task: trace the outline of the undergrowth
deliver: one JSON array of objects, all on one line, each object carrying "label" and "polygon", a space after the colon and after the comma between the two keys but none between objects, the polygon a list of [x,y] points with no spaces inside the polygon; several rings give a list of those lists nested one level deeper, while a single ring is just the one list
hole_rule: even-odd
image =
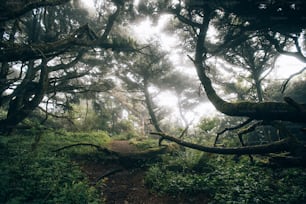
[{"label": "undergrowth", "polygon": [[175,197],[182,195],[192,197],[201,194],[206,194],[210,199],[211,204],[223,203],[232,204],[248,204],[265,203],[269,204],[280,203],[285,203],[289,204],[298,203],[306,203],[306,174],[305,169],[297,168],[272,168],[259,164],[250,164],[247,159],[243,159],[238,163],[234,162],[228,157],[205,154],[190,150],[173,155],[165,156],[163,162],[152,166],[148,171],[145,178],[146,183],[155,193],[171,195]]},{"label": "undergrowth", "polygon": [[96,149],[91,148],[87,148],[80,147],[72,148],[56,153],[51,151],[57,148],[67,145],[82,141],[102,145],[108,142],[109,138],[104,132],[96,133],[82,133],[52,132],[40,133],[34,131],[26,135],[22,135],[0,136],[0,155],[1,159],[0,164],[1,169],[0,176],[0,203],[93,203],[100,203],[99,193],[94,187],[90,186],[88,179],[80,169],[77,163],[71,160],[74,156],[85,154],[89,154]]}]

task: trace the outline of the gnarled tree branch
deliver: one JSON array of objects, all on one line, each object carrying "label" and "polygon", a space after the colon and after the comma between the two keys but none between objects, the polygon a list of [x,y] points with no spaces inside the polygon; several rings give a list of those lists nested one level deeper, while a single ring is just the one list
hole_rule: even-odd
[{"label": "gnarled tree branch", "polygon": [[[306,123],[306,113],[300,112],[290,105],[286,103],[274,102],[264,102],[260,103],[248,102],[241,102],[233,103],[225,101],[218,95],[213,87],[210,79],[205,72],[208,66],[203,63],[206,54],[204,44],[207,31],[208,27],[209,19],[206,23],[204,19],[202,27],[198,36],[196,47],[196,51],[194,63],[197,71],[198,76],[205,90],[209,100],[213,103],[217,110],[227,115],[232,116],[248,117],[252,119],[259,120],[277,120],[297,122],[301,122]],[[306,108],[305,103],[300,106]]]},{"label": "gnarled tree branch", "polygon": [[64,4],[70,1],[71,0],[32,0],[28,1],[16,0],[5,0],[7,1],[1,2],[1,7],[0,12],[1,10],[0,19],[0,23],[3,22],[17,18],[36,8],[38,8],[48,6],[54,6]]},{"label": "gnarled tree branch", "polygon": [[197,150],[210,153],[223,154],[234,154],[241,155],[260,154],[277,153],[281,152],[286,151],[288,152],[292,150],[294,145],[299,145],[299,143],[297,143],[290,138],[286,138],[272,143],[261,145],[248,146],[236,147],[229,148],[217,147],[210,147],[192,143],[188,142],[185,141],[175,137],[168,135],[164,133],[156,132],[151,132],[152,135],[156,135],[160,136],[163,140],[166,140],[174,142],[185,147],[186,147]]}]

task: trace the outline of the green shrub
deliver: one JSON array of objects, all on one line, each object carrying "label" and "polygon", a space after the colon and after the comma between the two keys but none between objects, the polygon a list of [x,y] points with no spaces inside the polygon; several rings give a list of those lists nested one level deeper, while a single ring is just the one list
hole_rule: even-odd
[{"label": "green shrub", "polygon": [[[0,147],[1,145],[0,154],[1,159],[0,164],[1,169],[0,176],[0,202],[3,203],[99,203],[99,196],[97,190],[89,185],[89,183],[86,177],[81,171],[78,165],[70,160],[65,154],[57,155],[51,152],[51,144],[45,145],[43,140],[42,144],[36,149],[32,151],[33,137],[26,136],[12,136],[6,137],[0,136]],[[48,141],[52,144],[52,139]]]},{"label": "green shrub", "polygon": [[[260,203],[289,203],[306,203],[306,172],[302,169],[298,168],[284,169],[272,169],[267,167],[263,167],[259,165],[252,165],[246,160],[242,159],[240,163],[235,163],[226,157],[206,154],[198,161],[205,168],[200,171],[195,167],[199,166],[186,163],[188,153],[186,156],[178,155],[172,158],[168,155],[166,160],[162,163],[150,167],[145,178],[145,182],[152,190],[162,194],[166,194],[174,196],[181,195],[196,195],[200,193],[206,194],[210,199],[211,204],[223,203],[236,204],[245,203],[249,204]],[[194,155],[189,155],[191,161],[195,161]]]},{"label": "green shrub", "polygon": [[158,165],[156,165],[151,167],[147,173],[145,178],[145,182],[152,190],[162,194],[167,194],[175,196],[182,194],[192,196],[201,193],[210,193],[210,191],[213,191],[214,184],[210,183],[212,181],[208,177],[204,177],[198,174],[192,173],[180,173],[175,171],[171,171]]}]

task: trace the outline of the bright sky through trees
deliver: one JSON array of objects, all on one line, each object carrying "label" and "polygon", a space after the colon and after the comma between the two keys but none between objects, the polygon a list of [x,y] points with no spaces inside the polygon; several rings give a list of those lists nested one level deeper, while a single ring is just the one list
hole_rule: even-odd
[{"label": "bright sky through trees", "polygon": [[[174,34],[170,36],[166,34],[162,31],[167,22],[173,16],[169,15],[164,15],[160,17],[157,25],[153,25],[152,21],[149,18],[145,19],[137,25],[133,25],[132,28],[135,35],[140,40],[144,42],[155,37],[158,38],[163,46],[163,49],[166,49],[168,51],[176,45],[180,44],[179,43]],[[288,76],[301,70],[306,64],[301,62],[297,59],[293,57],[284,56],[280,56],[277,61],[275,65],[276,65],[275,69],[270,76],[273,78],[278,78],[282,79],[288,77]],[[180,64],[186,56],[180,56],[175,49],[171,53],[171,60],[175,65],[177,61],[177,67],[184,66]],[[93,12],[94,4],[94,0],[82,0],[82,5],[89,13]],[[195,70],[187,69],[189,73],[195,74]],[[134,0],[134,5],[138,5],[140,0]],[[147,32],[141,32],[145,30]],[[212,36],[216,36],[213,33]]]},{"label": "bright sky through trees", "polygon": [[[177,36],[163,31],[165,27],[172,16],[170,15],[164,15],[159,18],[158,22],[154,24],[152,20],[148,18],[144,19],[137,24],[131,25],[129,29],[131,33],[137,41],[145,44],[151,41],[159,41],[162,47],[161,48],[169,53],[169,57],[175,68],[182,72],[191,76],[195,77],[195,81],[199,81],[196,75],[195,69],[192,63],[188,58],[186,54],[181,51],[180,47],[180,43]],[[280,56],[276,62],[274,70],[270,74],[267,78],[278,79],[284,79],[292,74],[297,72],[306,66],[305,64],[292,57]],[[194,110],[194,111],[186,113],[186,117],[187,117],[189,121],[194,120],[197,122],[200,117],[210,116],[216,113],[214,106],[210,102],[206,102],[198,105]],[[180,117],[179,116],[177,105],[177,99],[174,93],[170,91],[165,91],[158,95],[155,100],[162,106],[172,109],[174,116]],[[94,0],[82,0],[84,8],[86,8],[89,12],[93,11]],[[209,30],[214,33],[211,34],[211,39],[213,42],[213,38],[217,36],[215,32],[219,32],[217,30],[211,29]],[[135,0],[133,5],[138,5],[139,1]]]},{"label": "bright sky through trees", "polygon": [[[298,70],[306,65],[305,46],[306,4],[299,0],[299,4],[290,2],[235,1],[174,1],[140,0],[138,6],[133,5],[134,1],[112,0],[93,0],[94,4],[81,0],[41,1],[31,4],[18,0],[19,7],[14,9],[10,0],[3,10],[9,10],[0,15],[2,37],[0,61],[2,66],[0,79],[2,96],[0,101],[3,114],[0,120],[0,132],[6,134],[10,133],[27,119],[38,118],[43,124],[49,117],[76,120],[73,111],[86,110],[82,129],[91,130],[99,129],[118,134],[131,130],[134,136],[133,122],[141,127],[140,134],[148,133],[151,125],[162,139],[173,141],[181,145],[206,152],[221,154],[261,154],[287,152],[293,155],[298,155],[305,145],[299,142],[300,130],[296,130],[296,139],[291,133],[287,133],[279,122],[306,123],[305,84],[305,75]],[[242,148],[205,147],[182,141],[170,135],[176,135],[182,128],[187,130],[192,120],[195,126],[199,117],[204,130],[222,129],[226,126],[241,128],[242,134],[256,126],[273,126],[273,132],[265,134],[261,140],[261,130],[254,130],[259,146],[249,147],[239,138]],[[305,63],[299,65],[297,60],[282,57],[275,63],[280,53],[295,57]],[[60,109],[53,115],[48,110],[49,103]],[[211,103],[220,114],[208,121],[213,109]],[[77,125],[70,120],[66,127],[76,129]],[[17,64],[20,72],[12,79],[10,73],[15,73]],[[11,94],[6,94],[8,89],[13,90]],[[85,99],[85,105],[79,102]],[[275,72],[270,71],[276,66]]]},{"label": "bright sky through trees", "polygon": [[306,67],[306,64],[293,57],[285,56],[280,56],[277,61],[275,65],[276,66],[274,71],[273,71],[271,75],[276,78],[280,79],[284,79],[293,74],[298,72],[305,67]]}]

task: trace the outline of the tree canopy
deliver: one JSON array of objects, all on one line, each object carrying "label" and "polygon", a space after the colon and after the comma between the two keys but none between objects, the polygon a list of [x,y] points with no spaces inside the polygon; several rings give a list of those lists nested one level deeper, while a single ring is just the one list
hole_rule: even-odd
[{"label": "tree canopy", "polygon": [[[243,0],[223,1],[190,0],[168,1],[148,0],[140,1],[136,6],[134,1],[113,0],[100,2],[96,1],[94,7],[95,12],[92,14],[80,7],[81,1],[32,0],[28,1],[5,0],[0,9],[0,60],[1,64],[0,81],[0,106],[4,114],[0,121],[0,132],[10,132],[30,115],[37,107],[48,113],[51,108],[67,109],[71,101],[82,97],[97,100],[96,93],[107,92],[111,94],[133,114],[140,118],[141,113],[132,106],[115,91],[116,86],[125,91],[127,95],[141,97],[140,101],[144,101],[148,115],[160,137],[185,146],[205,151],[224,154],[263,154],[273,152],[287,151],[294,153],[301,149],[305,150],[305,144],[297,140],[292,132],[283,127],[282,122],[296,123],[304,125],[306,121],[306,104],[291,96],[284,95],[282,101],[270,100],[264,97],[263,81],[271,72],[278,56],[283,55],[292,56],[306,64],[305,48],[306,4],[302,1],[247,1]],[[234,148],[204,147],[199,144],[191,144],[165,133],[159,125],[159,121],[150,86],[162,89],[173,87],[178,97],[180,113],[187,129],[189,128],[182,107],[190,107],[201,100],[195,96],[197,92],[200,97],[202,88],[208,99],[218,111],[228,116],[247,118],[240,127],[256,121],[248,130],[253,130],[255,126],[270,126],[287,134],[285,138],[263,145]],[[200,87],[172,65],[167,51],[162,50],[162,46],[156,46],[153,40],[144,43],[137,40],[129,30],[132,24],[136,24],[144,18],[150,18],[155,24],[162,15],[172,15],[172,20],[167,22],[165,30],[182,43],[179,49],[192,62],[202,87]],[[238,98],[229,100],[224,98],[217,87],[218,70],[224,70],[225,64],[244,68],[243,79],[250,82],[256,97],[244,97],[236,84],[231,90],[239,92]],[[239,76],[235,76],[232,83],[239,81]],[[229,89],[230,83],[220,82]],[[214,65],[213,59],[223,62]],[[285,85],[291,80],[290,75]],[[147,31],[139,31],[145,35]]]}]

